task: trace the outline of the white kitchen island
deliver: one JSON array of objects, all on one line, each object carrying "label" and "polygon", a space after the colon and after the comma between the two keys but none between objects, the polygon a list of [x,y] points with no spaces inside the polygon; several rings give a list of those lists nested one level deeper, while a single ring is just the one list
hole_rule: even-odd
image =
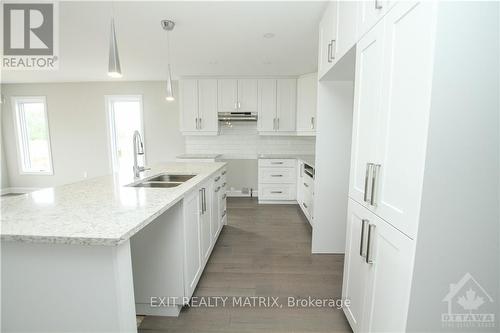
[{"label": "white kitchen island", "polygon": [[[2,331],[37,331],[136,332],[136,314],[177,315],[185,301],[190,298],[225,221],[225,196],[220,195],[224,188],[225,163],[173,163],[152,168],[141,178],[147,178],[160,173],[197,175],[180,185],[172,188],[142,188],[125,186],[138,181],[127,175],[106,176],[34,192],[20,196],[1,199],[1,291]],[[151,306],[151,297],[174,297],[178,300],[168,306]]]}]

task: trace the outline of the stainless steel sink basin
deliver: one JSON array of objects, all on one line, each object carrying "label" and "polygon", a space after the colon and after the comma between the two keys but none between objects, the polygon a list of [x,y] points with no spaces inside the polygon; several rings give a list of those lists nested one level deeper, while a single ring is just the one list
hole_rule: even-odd
[{"label": "stainless steel sink basin", "polygon": [[146,181],[134,185],[130,185],[133,187],[137,187],[154,188],[170,188],[178,186],[183,183],[179,182],[166,182],[150,181]]},{"label": "stainless steel sink basin", "polygon": [[156,188],[170,188],[178,186],[192,178],[196,176],[195,174],[172,174],[164,173],[145,179],[138,183],[127,185],[133,187]]},{"label": "stainless steel sink basin", "polygon": [[148,181],[152,182],[156,181],[167,182],[179,182],[181,183],[186,181],[196,176],[197,175],[193,175],[169,174],[163,174],[156,176],[147,180]]}]

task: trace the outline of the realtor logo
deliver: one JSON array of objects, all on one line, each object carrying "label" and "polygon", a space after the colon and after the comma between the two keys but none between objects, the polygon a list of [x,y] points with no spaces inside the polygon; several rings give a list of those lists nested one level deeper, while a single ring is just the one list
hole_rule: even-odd
[{"label": "realtor logo", "polygon": [[38,3],[3,3],[3,46],[2,69],[29,70],[38,69],[55,69],[57,62],[57,40],[58,34],[56,20],[57,6],[55,3],[42,2]]},{"label": "realtor logo", "polygon": [[459,328],[469,328],[474,327],[478,328],[495,327],[495,315],[492,310],[489,314],[487,310],[495,300],[491,297],[487,292],[474,278],[470,273],[466,273],[457,283],[450,284],[448,293],[442,301],[447,303],[448,312],[441,315],[443,326]]}]

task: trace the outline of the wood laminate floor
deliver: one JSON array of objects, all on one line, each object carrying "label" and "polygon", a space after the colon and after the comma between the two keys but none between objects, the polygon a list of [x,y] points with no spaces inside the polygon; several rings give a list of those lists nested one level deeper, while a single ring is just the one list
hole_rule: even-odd
[{"label": "wood laminate floor", "polygon": [[194,296],[229,296],[244,301],[246,296],[279,297],[279,303],[282,307],[243,307],[237,303],[233,306],[233,298],[226,300],[226,307],[185,307],[178,318],[171,317],[145,316],[138,331],[144,333],[163,332],[244,332],[352,332],[341,309],[326,307],[288,307],[288,297],[301,298],[325,298],[340,299],[342,279],[343,255],[311,255],[311,228],[297,205],[258,205],[256,199],[244,198],[228,198],[228,225],[224,227],[197,287]]}]

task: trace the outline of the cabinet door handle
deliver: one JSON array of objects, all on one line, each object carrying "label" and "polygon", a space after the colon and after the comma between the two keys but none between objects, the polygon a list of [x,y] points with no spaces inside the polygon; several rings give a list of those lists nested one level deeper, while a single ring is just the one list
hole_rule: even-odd
[{"label": "cabinet door handle", "polygon": [[226,184],[228,183],[224,182],[221,187],[224,187],[222,188],[226,187]]},{"label": "cabinet door handle", "polygon": [[372,167],[372,173],[371,190],[370,201],[370,205],[374,206],[378,205],[376,201],[377,199],[376,195],[378,186],[378,178],[381,165],[379,164],[373,164]]},{"label": "cabinet door handle", "polygon": [[328,50],[327,59],[328,63],[331,63],[332,61],[331,57],[332,47],[332,43],[331,41],[328,45]]},{"label": "cabinet door handle", "polygon": [[225,209],[221,217],[224,218],[227,212]]},{"label": "cabinet door handle", "polygon": [[271,162],[271,164],[276,165],[281,165],[284,163],[282,162]]},{"label": "cabinet door handle", "polygon": [[307,204],[303,202],[304,203],[302,203],[305,208],[307,209],[308,208]]},{"label": "cabinet door handle", "polygon": [[218,186],[215,190],[215,193],[217,193],[220,189],[222,187]]},{"label": "cabinet door handle", "polygon": [[275,174],[271,175],[271,177],[283,177],[283,175],[279,174]]},{"label": "cabinet door handle", "polygon": [[305,187],[309,187],[309,185],[308,184],[304,182],[305,183],[303,183]]},{"label": "cabinet door handle", "polygon": [[365,178],[364,187],[364,198],[363,198],[366,203],[369,203],[368,198],[369,180],[371,172],[371,169],[373,165],[372,163],[367,163],[366,166]]},{"label": "cabinet door handle", "polygon": [[225,194],[222,196],[222,200],[225,200],[227,198],[227,194]]},{"label": "cabinet door handle", "polygon": [[223,171],[222,174],[223,177],[227,172],[228,171]]},{"label": "cabinet door handle", "polygon": [[199,193],[200,205],[200,215],[204,214],[203,213],[203,189],[199,189]]},{"label": "cabinet door handle", "polygon": [[201,131],[202,127],[202,118],[199,118],[199,128]]},{"label": "cabinet door handle", "polygon": [[314,121],[314,117],[311,117],[311,129],[314,129],[315,126]]},{"label": "cabinet door handle", "polygon": [[271,191],[272,194],[280,194],[284,192],[281,191]]},{"label": "cabinet door handle", "polygon": [[374,230],[375,232],[376,225],[372,224],[370,224],[368,228],[367,246],[366,253],[366,263],[371,264],[373,264],[374,260],[372,257],[372,250],[373,242],[372,237],[374,234]]},{"label": "cabinet door handle", "polygon": [[364,249],[365,237],[365,227],[368,225],[369,221],[370,220],[364,219],[363,218],[361,227],[360,244],[360,256],[364,258],[366,257],[366,254]]},{"label": "cabinet door handle", "polygon": [[195,118],[195,128],[198,129],[198,118]]},{"label": "cabinet door handle", "polygon": [[334,47],[336,44],[336,40],[334,39],[332,40],[331,41],[331,50],[330,54],[331,56],[331,60],[332,62],[335,58],[335,51]]},{"label": "cabinet door handle", "polygon": [[378,0],[375,0],[375,9],[378,9],[379,10],[383,8],[383,7],[379,2]]},{"label": "cabinet door handle", "polygon": [[214,181],[216,182],[220,180],[221,177],[219,176],[217,176]]}]

